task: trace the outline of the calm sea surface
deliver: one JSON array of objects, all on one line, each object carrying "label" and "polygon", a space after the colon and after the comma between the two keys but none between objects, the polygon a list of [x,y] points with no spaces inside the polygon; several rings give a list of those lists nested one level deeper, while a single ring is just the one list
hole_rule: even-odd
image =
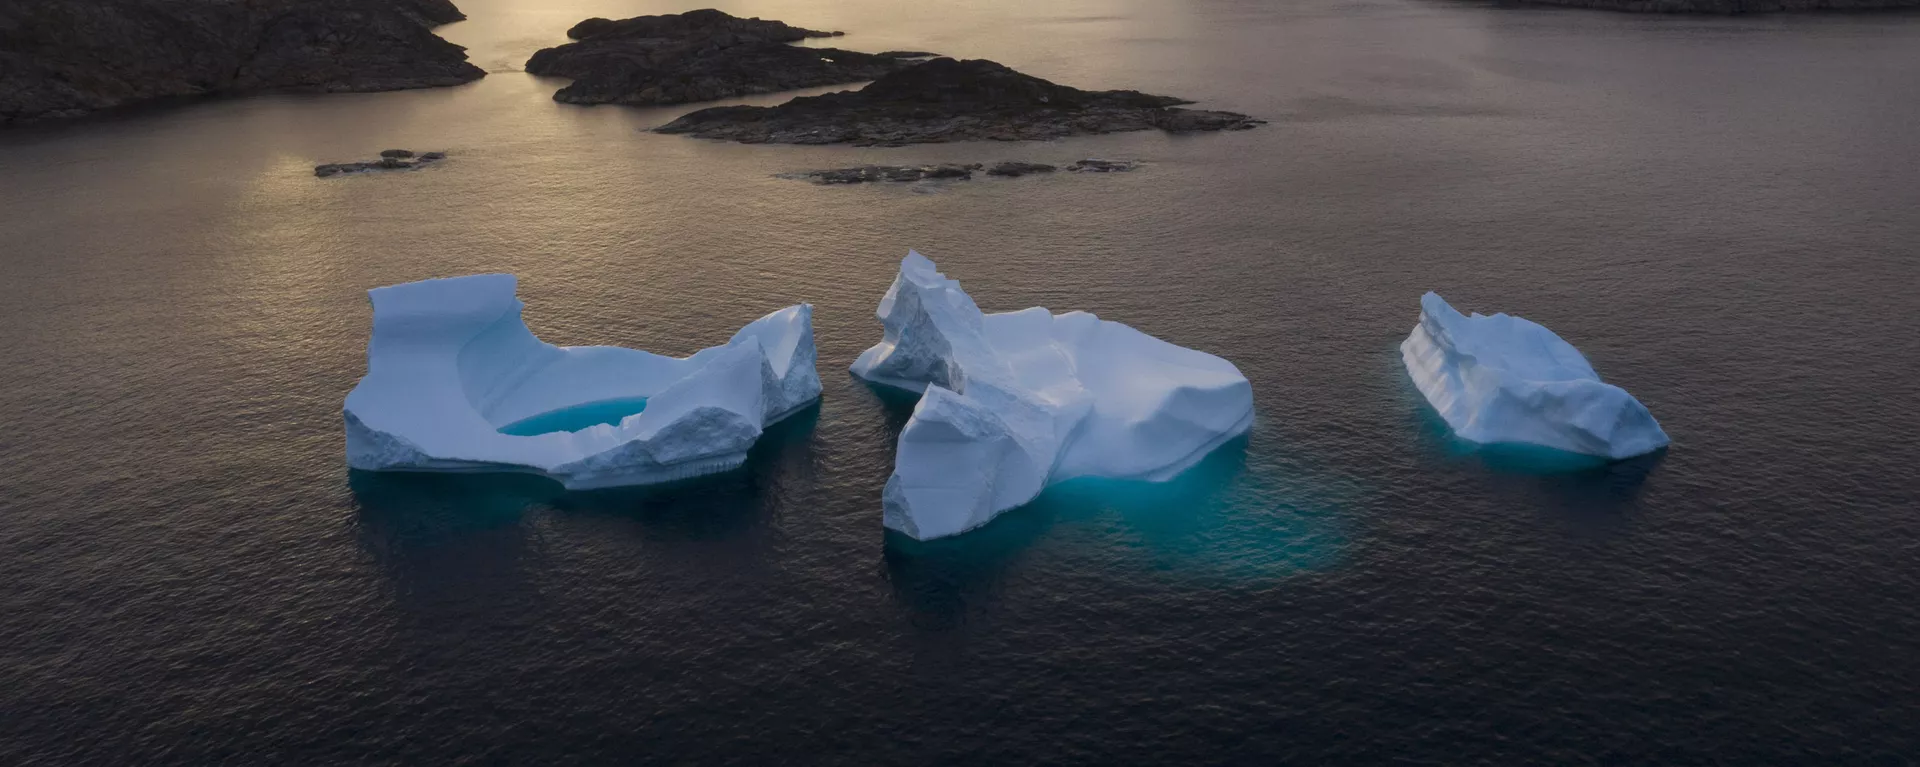
[{"label": "calm sea surface", "polygon": [[[469,87],[403,93],[223,100],[0,135],[0,764],[1080,763],[1905,764],[1920,753],[1920,161],[1920,15],[1696,19],[1517,10],[1454,2],[1176,0],[735,2],[725,10],[851,32],[833,45],[987,57],[1066,84],[1180,95],[1273,121],[1246,133],[873,149],[726,145],[642,132],[688,110],[562,107],[519,64],[581,18],[686,10],[663,2],[464,0],[472,20],[443,29],[493,75]],[[534,478],[361,475],[344,467],[341,399],[363,372],[370,286],[485,270],[519,273],[530,325],[548,341],[691,353],[780,305],[815,303],[825,401],[767,436],[746,470],[673,487],[573,494]],[[1072,482],[973,534],[923,545],[882,535],[880,493],[909,403],[880,397],[843,371],[881,332],[871,312],[909,246],[931,255],[987,309],[1081,309],[1235,361],[1254,383],[1259,417],[1253,432],[1170,485]],[[1396,352],[1429,288],[1468,310],[1515,312],[1552,327],[1648,405],[1675,440],[1665,456],[1588,471],[1557,472],[1453,443],[1407,382]],[[1136,173],[831,189],[772,177],[778,172],[876,162],[1086,159],[1144,159]],[[313,164],[364,159],[389,146],[451,151],[443,165],[417,173],[313,179]]]}]

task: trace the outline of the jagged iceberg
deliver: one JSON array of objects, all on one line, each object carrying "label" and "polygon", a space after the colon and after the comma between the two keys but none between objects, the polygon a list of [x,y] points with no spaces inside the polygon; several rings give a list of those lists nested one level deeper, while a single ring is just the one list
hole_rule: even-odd
[{"label": "jagged iceberg", "polygon": [[1045,308],[984,315],[956,281],[945,278],[929,259],[910,251],[877,311],[885,329],[883,340],[857,358],[852,372],[872,382],[924,393],[899,438],[895,468],[883,491],[884,525],[919,540],[963,533],[1035,498],[1047,485],[1084,476],[1165,481],[1252,426],[1252,386],[1234,365],[1221,358],[1161,341],[1131,328],[1081,311],[1052,316]]},{"label": "jagged iceberg", "polygon": [[1528,444],[1617,460],[1653,452],[1671,441],[1647,409],[1624,389],[1603,382],[1583,355],[1573,346],[1542,325],[1506,314],[1464,316],[1433,292],[1423,295],[1420,321],[1401,347],[1404,364],[1417,387],[1459,437],[1480,444]]},{"label": "jagged iceberg", "polygon": [[375,319],[368,349],[368,373],[345,399],[348,463],[356,469],[449,472],[517,471],[546,475],[574,489],[654,483],[727,470],[741,465],[763,428],[816,401],[821,393],[809,304],[775,311],[739,330],[729,342],[682,359],[617,347],[557,347],[538,340],[523,323],[514,275],[491,274],[422,281],[370,290]]}]

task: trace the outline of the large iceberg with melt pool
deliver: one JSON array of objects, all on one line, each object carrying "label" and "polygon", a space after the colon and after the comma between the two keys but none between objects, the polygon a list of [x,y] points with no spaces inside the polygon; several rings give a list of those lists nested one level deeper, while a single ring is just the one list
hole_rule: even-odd
[{"label": "large iceberg with melt pool", "polygon": [[1458,436],[1480,444],[1529,444],[1612,459],[1623,459],[1655,451],[1671,441],[1646,408],[1623,389],[1603,382],[1579,350],[1542,325],[1507,314],[1463,316],[1433,291],[1423,295],[1420,321],[1401,346],[1404,363],[1416,386]]},{"label": "large iceberg with melt pool", "polygon": [[1055,315],[1043,308],[985,315],[955,281],[943,277],[929,259],[910,251],[878,309],[885,338],[860,356],[851,369],[867,380],[924,394],[898,439],[895,468],[883,492],[884,526],[921,540],[963,533],[1035,498],[1048,485],[1080,476],[1161,481],[1170,479],[1252,426],[1252,386],[1233,364],[1212,355],[1180,347],[1082,311]]},{"label": "large iceberg with melt pool", "polygon": [[617,346],[559,347],[539,341],[523,323],[513,274],[489,274],[424,281],[372,289],[373,329],[368,349],[368,373],[345,399],[348,463],[356,469],[457,472],[514,471],[542,474],[575,489],[654,483],[728,470],[740,465],[764,428],[818,400],[820,392],[809,304],[774,311],[740,330],[726,343],[680,359]]}]

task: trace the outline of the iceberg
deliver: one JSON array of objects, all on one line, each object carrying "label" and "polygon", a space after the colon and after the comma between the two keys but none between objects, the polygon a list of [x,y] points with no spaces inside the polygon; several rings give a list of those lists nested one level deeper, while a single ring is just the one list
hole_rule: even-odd
[{"label": "iceberg", "polygon": [[1404,364],[1415,385],[1459,437],[1479,444],[1526,444],[1617,460],[1653,452],[1671,441],[1646,408],[1623,389],[1603,382],[1579,350],[1542,325],[1506,314],[1464,316],[1433,291],[1423,295],[1420,321],[1401,347]]},{"label": "iceberg", "polygon": [[985,315],[955,281],[945,278],[925,256],[910,251],[878,309],[885,337],[856,360],[852,372],[868,381],[923,394],[898,440],[895,468],[883,491],[884,526],[920,540],[962,534],[1034,499],[1046,486],[1082,476],[1165,482],[1252,426],[1252,391],[1249,381],[1227,360],[1159,340],[1125,325],[1079,311],[1056,315],[1043,308]]},{"label": "iceberg", "polygon": [[464,472],[513,471],[545,475],[573,489],[656,483],[738,468],[765,427],[815,402],[821,393],[809,304],[777,310],[739,330],[727,343],[681,359],[616,346],[560,347],[539,341],[523,322],[513,274],[488,274],[422,281],[372,289],[373,321],[366,374],[344,401],[348,465],[362,470]]}]

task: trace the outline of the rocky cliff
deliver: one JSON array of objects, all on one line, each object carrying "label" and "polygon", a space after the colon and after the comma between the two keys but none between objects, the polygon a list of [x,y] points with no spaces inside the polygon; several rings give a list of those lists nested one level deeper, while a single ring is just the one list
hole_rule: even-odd
[{"label": "rocky cliff", "polygon": [[0,125],[69,117],[167,98],[285,91],[306,92],[379,91],[454,85],[479,79],[485,72],[467,62],[464,49],[438,37],[430,29],[465,17],[449,0],[0,0]]}]

